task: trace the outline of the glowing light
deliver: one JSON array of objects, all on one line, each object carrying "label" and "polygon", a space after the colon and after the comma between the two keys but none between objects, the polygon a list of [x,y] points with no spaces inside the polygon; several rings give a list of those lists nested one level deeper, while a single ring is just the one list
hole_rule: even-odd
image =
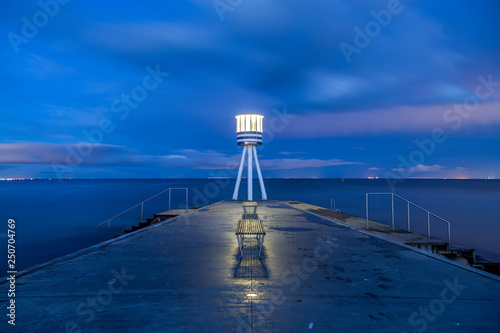
[{"label": "glowing light", "polygon": [[257,297],[257,294],[253,293],[249,293],[248,295],[247,293],[247,297],[252,297],[250,298]]},{"label": "glowing light", "polygon": [[263,131],[263,117],[262,115],[252,114],[244,114],[236,116],[237,120],[237,133],[250,132],[262,133]]}]

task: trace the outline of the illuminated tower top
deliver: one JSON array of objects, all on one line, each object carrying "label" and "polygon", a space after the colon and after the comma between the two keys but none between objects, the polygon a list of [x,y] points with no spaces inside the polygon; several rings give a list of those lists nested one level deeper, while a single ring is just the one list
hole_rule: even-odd
[{"label": "illuminated tower top", "polygon": [[255,114],[244,114],[236,116],[237,122],[237,144],[240,146],[258,146],[262,145],[263,121],[264,116]]}]

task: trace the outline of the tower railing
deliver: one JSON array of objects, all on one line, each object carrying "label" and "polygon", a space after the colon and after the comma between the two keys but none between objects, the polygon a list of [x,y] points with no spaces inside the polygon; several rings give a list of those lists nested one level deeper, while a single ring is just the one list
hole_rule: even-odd
[{"label": "tower railing", "polygon": [[119,217],[140,206],[141,208],[141,220],[139,221],[143,222],[144,210],[144,204],[149,201],[167,192],[169,193],[168,210],[171,210],[171,191],[174,190],[185,190],[186,200],[186,210],[188,210],[188,188],[169,188],[165,190],[164,190],[149,198],[133,206],[114,216],[97,225],[96,228],[98,228],[103,225],[107,223],[108,223],[108,228],[110,228],[110,225],[111,221]]},{"label": "tower railing", "polygon": [[431,238],[431,230],[430,217],[432,216],[443,222],[447,224],[447,242],[450,243],[451,239],[451,226],[450,222],[425,209],[402,197],[394,193],[366,193],[366,229],[369,230],[369,195],[391,195],[391,201],[392,221],[391,225],[393,229],[395,226],[394,202],[394,198],[397,198],[407,203],[407,231],[410,232],[411,228],[410,210],[410,206],[412,206],[426,213],[427,213],[427,236]]}]

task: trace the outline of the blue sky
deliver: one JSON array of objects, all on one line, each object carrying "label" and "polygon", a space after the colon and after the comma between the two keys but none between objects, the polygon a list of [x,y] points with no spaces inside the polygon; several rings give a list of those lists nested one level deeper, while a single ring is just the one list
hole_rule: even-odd
[{"label": "blue sky", "polygon": [[140,178],[233,176],[242,148],[236,146],[235,115],[242,113],[264,114],[265,145],[258,149],[264,177],[377,177],[500,178],[500,20],[500,3],[494,0],[474,1],[431,0],[311,1],[215,0],[123,2],[43,0],[38,1],[3,1],[0,21],[2,33],[0,109],[0,178],[18,177],[73,178]]}]

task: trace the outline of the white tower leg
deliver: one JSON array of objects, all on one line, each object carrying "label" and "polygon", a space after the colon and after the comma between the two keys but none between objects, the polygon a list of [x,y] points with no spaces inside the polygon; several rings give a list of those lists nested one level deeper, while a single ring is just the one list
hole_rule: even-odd
[{"label": "white tower leg", "polygon": [[265,188],[263,179],[261,171],[260,166],[258,159],[256,147],[254,145],[252,148],[254,155],[256,168],[258,175],[260,185],[262,196],[262,200],[267,200],[267,194]]},{"label": "white tower leg", "polygon": [[253,169],[253,164],[252,160],[253,152],[253,147],[248,147],[247,149],[248,157],[248,161],[247,165],[248,171],[248,200],[251,201],[253,200],[253,173],[252,175]]},{"label": "white tower leg", "polygon": [[238,172],[235,188],[233,195],[233,200],[237,200],[238,198],[238,194],[242,176],[243,169],[246,155],[248,146],[244,146],[243,149],[242,156]]}]

